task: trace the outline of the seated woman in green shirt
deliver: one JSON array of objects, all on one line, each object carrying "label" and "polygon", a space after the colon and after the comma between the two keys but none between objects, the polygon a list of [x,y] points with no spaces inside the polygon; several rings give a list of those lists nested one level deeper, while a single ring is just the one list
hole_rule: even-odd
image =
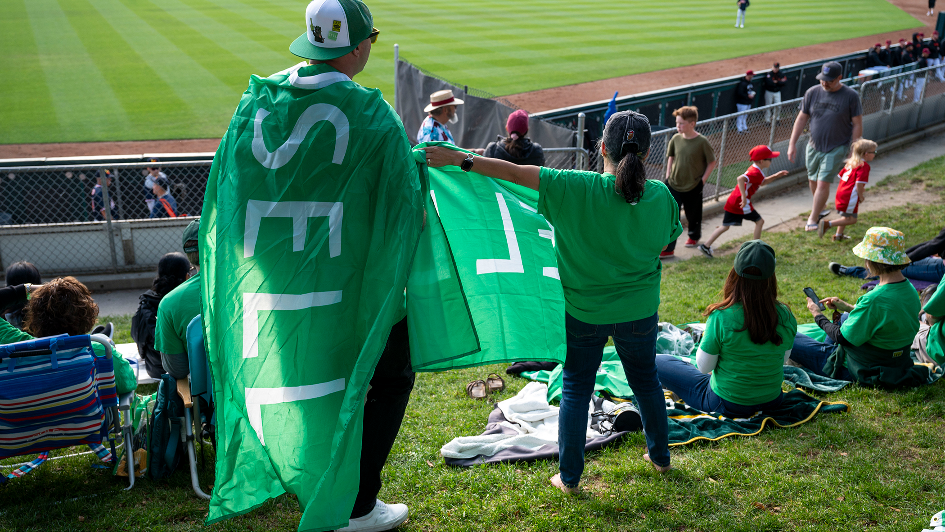
[{"label": "seated woman in green shirt", "polygon": [[567,356],[563,371],[563,386],[559,417],[559,437],[560,474],[552,477],[551,482],[565,493],[576,493],[584,465],[583,459],[589,403],[605,345],[611,336],[640,409],[648,451],[644,456],[659,472],[670,469],[666,409],[654,362],[661,273],[659,253],[682,233],[678,206],[664,183],[647,179],[643,163],[650,147],[650,126],[644,115],[628,111],[613,114],[605,126],[600,151],[604,161],[604,173],[523,166],[440,147],[426,147],[426,154],[430,167],[453,165],[487,176],[525,186],[539,191],[538,210],[554,228],[558,267],[566,304]]},{"label": "seated woman in green shirt", "polygon": [[[26,306],[27,314],[25,329],[28,333],[13,341],[22,341],[64,334],[72,336],[88,334],[97,321],[99,309],[87,287],[73,277],[66,277],[52,280],[35,289],[31,294]],[[128,362],[123,359],[117,349],[112,348],[112,354],[117,394],[123,394],[133,391],[137,385],[136,377]],[[98,356],[106,356],[104,345],[93,342],[92,347]]]},{"label": "seated woman in green shirt", "polygon": [[709,306],[704,313],[708,317],[705,332],[697,352],[697,367],[674,356],[657,354],[656,361],[660,380],[664,387],[676,393],[688,405],[706,412],[716,412],[732,417],[749,417],[757,412],[777,408],[782,400],[783,365],[790,356],[797,328],[796,320],[788,307],[777,300],[778,288],[775,272],[776,261],[773,249],[762,240],[750,240],[741,246],[723,287],[723,300]]},{"label": "seated woman in green shirt", "polygon": [[918,293],[901,272],[911,261],[906,254],[903,233],[887,227],[873,227],[867,231],[862,242],[853,248],[853,253],[865,260],[865,266],[871,274],[879,276],[879,285],[859,298],[855,306],[835,297],[828,297],[821,300],[828,308],[843,312],[839,325],[831,322],[820,310],[816,302],[808,298],[807,305],[818,325],[827,335],[825,342],[818,342],[802,334],[796,336],[791,358],[814,373],[832,378],[889,387],[925,384],[929,368],[914,366],[910,354],[910,347],[919,329],[918,315],[920,307]]},{"label": "seated woman in green shirt", "polygon": [[925,352],[928,358],[939,366],[945,366],[945,331],[943,331],[943,320],[945,320],[945,291],[942,287],[945,283],[938,283],[927,288],[931,295],[923,306],[925,324],[930,325],[925,342]]}]

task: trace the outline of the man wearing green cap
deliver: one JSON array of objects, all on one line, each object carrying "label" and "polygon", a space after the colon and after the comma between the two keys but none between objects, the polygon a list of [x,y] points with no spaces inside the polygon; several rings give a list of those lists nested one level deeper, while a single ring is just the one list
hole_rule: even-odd
[{"label": "man wearing green cap", "polygon": [[186,352],[186,329],[191,320],[201,312],[198,239],[199,219],[193,221],[186,227],[182,237],[182,246],[194,270],[190,278],[165,295],[159,303],[156,320],[154,348],[161,353],[161,362],[166,372],[176,379],[186,378],[189,373],[189,364]]},{"label": "man wearing green cap", "polygon": [[401,425],[414,381],[407,333],[404,289],[424,218],[419,170],[400,119],[378,90],[366,88],[351,80],[365,68],[378,35],[369,8],[359,0],[312,0],[305,9],[304,33],[292,42],[289,51],[308,60],[263,79],[253,75],[215,156],[208,183],[201,228],[203,323],[214,387],[218,457],[208,524],[243,513],[287,492],[296,496],[303,511],[299,530],[389,530],[407,519],[407,506],[379,502],[380,474]]}]

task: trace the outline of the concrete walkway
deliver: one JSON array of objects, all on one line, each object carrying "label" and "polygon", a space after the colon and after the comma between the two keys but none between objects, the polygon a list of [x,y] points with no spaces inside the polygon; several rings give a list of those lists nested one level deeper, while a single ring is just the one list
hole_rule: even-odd
[{"label": "concrete walkway", "polygon": [[[867,185],[867,189],[889,176],[896,175],[934,158],[945,155],[945,130],[897,147],[879,146],[877,158],[871,163],[870,181]],[[765,220],[764,231],[769,231],[780,225],[791,222],[806,223],[806,214],[811,211],[812,197],[805,174],[799,177],[801,182],[770,195],[762,195],[767,187],[776,187],[777,181],[762,187],[756,195],[757,201],[753,198],[757,210]],[[755,223],[747,222],[740,227],[733,227],[719,237],[713,244],[713,249],[729,241],[751,237]],[[706,205],[706,209],[714,214],[705,216],[702,225],[703,240],[709,237],[714,229],[722,223],[722,213],[720,208],[727,196],[717,205]],[[683,244],[688,237],[685,229],[683,235],[677,240],[676,257],[663,262],[677,261],[704,255],[696,248],[685,248]],[[860,210],[867,211],[889,206],[871,201],[868,194]],[[835,179],[825,208],[833,208],[837,183]],[[829,218],[836,218],[834,210]],[[791,180],[790,176],[783,179]]]},{"label": "concrete walkway", "polygon": [[[945,131],[897,147],[886,149],[880,145],[878,156],[871,165],[870,181],[867,188],[889,176],[898,174],[929,160],[945,154]],[[764,218],[766,231],[789,222],[803,223],[799,215],[810,211],[812,198],[804,176],[800,184],[785,188],[772,195],[762,195],[766,187],[774,188],[777,182],[762,188],[757,195],[757,208]],[[138,298],[147,288],[128,290],[98,291],[93,295],[100,308],[100,316],[134,315],[138,306]],[[754,223],[747,223],[741,227],[731,228],[716,241],[716,246],[735,239],[740,239],[752,234]],[[721,224],[722,216],[720,205],[707,205],[707,211],[714,209],[718,213],[706,217],[703,222],[703,238],[707,238],[716,227]],[[685,231],[677,242],[676,257],[667,261],[684,260],[694,256],[703,256],[697,249],[682,246],[687,237]],[[868,196],[862,210],[868,210],[886,206],[871,202]],[[828,206],[832,207],[836,182],[829,197]]]}]

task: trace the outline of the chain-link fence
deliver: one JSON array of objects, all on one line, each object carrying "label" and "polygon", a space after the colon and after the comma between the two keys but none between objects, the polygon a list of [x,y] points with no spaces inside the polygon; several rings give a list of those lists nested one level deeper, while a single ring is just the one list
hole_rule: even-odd
[{"label": "chain-link fence", "polygon": [[[161,255],[181,249],[180,237],[185,226],[201,211],[212,154],[190,160],[163,162],[159,172],[148,172],[149,163],[112,159],[107,163],[46,166],[4,166],[0,172],[0,264],[4,268],[22,259],[34,263],[44,275],[116,272],[153,271]],[[704,189],[705,201],[723,198],[735,185],[737,177],[749,167],[749,149],[762,143],[783,154],[775,160],[771,171],[803,169],[807,137],[804,133],[798,142],[795,163],[786,158],[792,126],[800,110],[801,98],[778,104],[699,122],[696,129],[710,141],[719,163]],[[863,137],[879,142],[945,121],[945,67],[935,67],[874,79],[846,80],[860,92],[863,109]],[[546,167],[602,170],[597,152],[578,147],[545,148]],[[646,166],[649,179],[666,179],[665,158],[667,143],[675,132],[675,128],[654,132]],[[150,180],[166,176],[169,192],[176,202],[175,217],[167,217],[166,208],[156,202]],[[108,171],[110,184],[96,188],[97,177]],[[579,116],[578,146],[583,145],[584,115]]]},{"label": "chain-link fence", "polygon": [[[764,145],[783,154],[774,160],[769,173],[785,170],[791,172],[804,168],[808,134],[806,130],[796,144],[797,154],[793,163],[788,159],[787,153],[794,122],[800,111],[802,97],[777,104],[698,122],[695,129],[709,140],[719,165],[708,180],[703,192],[704,201],[714,201],[729,193],[735,186],[737,177],[746,171],[750,163],[749,151],[753,146]],[[899,74],[884,73],[885,77],[878,79],[857,78],[843,81],[859,92],[863,109],[863,137],[879,142],[945,121],[945,76],[941,76],[945,67],[932,67]],[[646,160],[647,178],[666,180],[666,150],[669,141],[676,132],[674,128],[653,133],[650,152]],[[600,171],[602,163],[596,160],[591,163]]]}]

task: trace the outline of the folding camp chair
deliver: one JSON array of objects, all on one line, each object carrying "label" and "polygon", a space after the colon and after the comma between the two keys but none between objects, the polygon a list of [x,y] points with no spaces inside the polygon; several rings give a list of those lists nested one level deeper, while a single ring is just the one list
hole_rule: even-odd
[{"label": "folding camp chair", "polygon": [[[133,392],[119,398],[116,391],[111,345],[106,335],[90,335],[50,337],[0,346],[0,459],[39,453],[86,444],[96,449],[106,440],[110,446],[112,459],[116,459],[115,440],[120,438],[127,453],[132,449],[132,430],[129,410]],[[97,356],[92,349],[91,340],[104,345],[107,353],[105,357]],[[133,460],[128,459],[129,490],[134,484]],[[39,458],[20,470],[27,470],[42,462]],[[107,456],[107,451],[97,451],[100,457]]]},{"label": "folding camp chair", "polygon": [[193,489],[197,496],[206,499],[212,498],[201,489],[197,471],[195,441],[194,434],[201,431],[199,424],[201,420],[200,407],[200,398],[204,399],[208,405],[212,405],[212,384],[210,378],[209,364],[206,354],[201,316],[197,315],[190,322],[186,330],[186,342],[190,373],[188,378],[177,379],[177,392],[181,397],[184,403],[184,418],[182,438],[186,447]]}]

